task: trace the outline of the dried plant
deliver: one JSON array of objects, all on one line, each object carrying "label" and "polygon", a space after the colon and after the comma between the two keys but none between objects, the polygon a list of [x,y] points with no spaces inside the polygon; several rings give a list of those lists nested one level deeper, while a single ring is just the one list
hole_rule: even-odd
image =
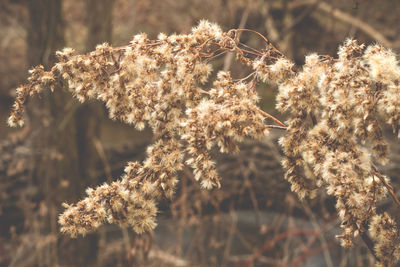
[{"label": "dried plant", "polygon": [[[56,53],[60,61],[48,72],[40,66],[30,71],[29,83],[18,88],[14,107],[8,122],[12,126],[22,126],[24,106],[27,97],[47,89],[53,90],[65,85],[80,102],[94,98],[105,102],[111,118],[133,125],[141,131],[147,123],[158,139],[147,151],[147,158],[141,163],[129,162],[120,180],[87,190],[87,197],[75,205],[65,205],[66,210],[59,218],[62,232],[75,236],[95,230],[104,222],[130,225],[138,234],[156,227],[157,201],[163,198],[172,198],[178,181],[177,174],[185,164],[193,168],[194,176],[205,190],[220,186],[220,180],[209,152],[215,146],[223,153],[238,151],[238,143],[247,137],[260,138],[266,135],[271,128],[285,130],[285,135],[279,140],[285,154],[282,164],[286,172],[286,178],[300,198],[314,197],[318,188],[323,187],[338,200],[336,206],[342,222],[343,232],[339,237],[344,247],[350,247],[355,236],[360,235],[374,254],[379,264],[394,264],[400,256],[400,234],[398,226],[387,214],[376,214],[376,202],[390,193],[397,202],[388,178],[379,173],[373,162],[387,163],[388,147],[383,137],[381,125],[382,118],[392,126],[395,133],[399,135],[400,105],[400,68],[394,53],[378,45],[366,47],[348,39],[339,50],[337,58],[312,54],[306,57],[305,65],[299,69],[259,33],[249,30],[239,29],[223,32],[218,25],[202,21],[189,34],[175,35],[160,34],[157,40],[151,40],[144,34],[136,35],[130,44],[124,47],[113,48],[106,44],[99,45],[96,50],[86,55],[76,55],[68,48]],[[218,71],[211,89],[207,89],[212,67],[209,61],[227,51],[235,52],[238,61],[253,70],[248,77],[234,81],[229,72]],[[277,109],[290,115],[285,124],[257,107],[258,96],[255,88],[259,82],[273,82],[279,85]],[[237,36],[240,31],[248,31],[259,35],[265,42],[265,48],[260,51],[243,45]],[[266,119],[276,123],[268,126]],[[368,229],[372,239],[367,235]]]}]

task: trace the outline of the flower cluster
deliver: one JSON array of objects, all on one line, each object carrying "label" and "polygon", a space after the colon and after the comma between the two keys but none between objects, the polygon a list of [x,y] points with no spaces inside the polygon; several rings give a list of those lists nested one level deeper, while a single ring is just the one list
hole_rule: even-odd
[{"label": "flower cluster", "polygon": [[[31,71],[29,83],[17,88],[17,97],[8,123],[12,126],[23,125],[23,109],[27,96],[38,93],[47,88],[53,90],[63,84],[82,102],[92,98],[105,102],[111,118],[133,125],[140,130],[147,125],[151,127],[158,140],[148,148],[147,157],[142,163],[129,163],[121,180],[87,190],[87,197],[75,205],[64,205],[67,209],[59,218],[62,231],[74,236],[92,231],[105,222],[131,225],[138,234],[152,229],[156,226],[157,202],[162,197],[172,198],[177,181],[177,172],[186,164],[193,168],[194,176],[205,189],[220,187],[220,180],[209,152],[215,146],[223,153],[238,151],[238,143],[247,137],[259,138],[267,134],[270,128],[284,129],[287,133],[279,140],[284,152],[282,164],[286,171],[285,177],[300,198],[315,196],[316,189],[323,187],[336,198],[338,214],[342,221],[343,233],[340,237],[344,246],[351,246],[353,237],[359,234],[364,235],[368,228],[375,242],[376,255],[383,263],[392,263],[399,258],[399,229],[387,213],[383,217],[376,212],[376,201],[386,196],[389,180],[378,172],[372,161],[386,164],[389,149],[384,139],[378,115],[382,115],[399,135],[400,105],[400,68],[393,53],[376,44],[367,48],[350,39],[339,49],[338,58],[313,54],[307,56],[303,68],[299,70],[264,38],[267,46],[261,51],[239,48],[238,29],[224,32],[216,25],[203,20],[189,34],[171,35],[160,34],[157,40],[149,40],[145,34],[136,35],[128,46],[113,48],[107,44],[99,45],[96,50],[86,55],[75,55],[71,48],[57,53],[59,61],[49,72],[38,66]],[[218,72],[210,90],[205,87],[212,71],[210,60],[225,51],[235,51],[239,62],[254,69],[245,79],[234,80],[228,72]],[[274,81],[280,86],[277,101],[278,110],[289,115],[286,125],[257,107],[258,96],[255,89],[259,81],[265,82]],[[270,118],[280,125],[266,125],[266,118]]]},{"label": "flower cluster", "polygon": [[[29,83],[17,88],[17,97],[8,123],[12,126],[21,126],[23,122],[23,107],[28,95],[36,94],[47,88],[53,89],[64,83],[77,99],[82,102],[93,98],[105,102],[110,118],[134,125],[139,131],[147,125],[151,127],[158,140],[148,148],[148,157],[141,163],[130,163],[125,170],[125,175],[118,181],[87,190],[87,197],[75,205],[65,205],[66,210],[60,217],[61,231],[74,236],[92,231],[105,222],[131,225],[136,232],[148,231],[155,227],[156,201],[163,197],[172,198],[178,180],[176,174],[185,163],[194,168],[195,177],[200,181],[203,188],[209,189],[220,186],[220,180],[208,152],[215,144],[224,152],[238,150],[236,142],[248,137],[260,137],[267,133],[268,128],[264,123],[264,117],[255,104],[258,100],[254,83],[234,82],[229,73],[220,72],[212,90],[205,90],[200,86],[207,82],[212,69],[207,60],[220,50],[238,50],[235,34],[231,32],[225,33],[216,25],[203,20],[189,34],[171,35],[160,34],[157,40],[149,40],[145,34],[136,35],[128,46],[113,48],[107,44],[98,45],[96,50],[86,55],[75,55],[73,50],[69,48],[57,53],[59,61],[48,73],[40,66],[32,70]],[[241,61],[249,61],[242,54]]]},{"label": "flower cluster", "polygon": [[155,218],[157,213],[156,200],[163,196],[172,197],[177,179],[175,173],[182,168],[182,156],[180,153],[180,145],[175,138],[165,136],[148,148],[146,161],[141,164],[137,162],[130,162],[126,167],[122,179],[111,184],[105,184],[100,186],[95,189],[88,188],[86,192],[88,196],[74,206],[66,204],[63,204],[67,210],[60,216],[59,222],[62,226],[61,231],[68,233],[74,237],[95,230],[105,221],[122,225],[130,225],[138,233],[152,230],[156,225]]},{"label": "flower cluster", "polygon": [[[286,172],[286,177],[292,185],[292,190],[298,193],[299,197],[311,196],[316,188],[325,187],[328,194],[335,196],[338,213],[342,221],[343,232],[339,237],[345,247],[352,246],[352,239],[359,234],[364,235],[367,230],[365,226],[369,224],[371,229],[390,227],[390,231],[373,231],[372,237],[376,242],[375,248],[377,257],[389,263],[395,262],[399,257],[399,238],[387,232],[399,230],[386,213],[385,219],[380,219],[381,225],[377,226],[378,218],[382,218],[376,212],[376,202],[387,194],[388,179],[376,171],[373,160],[385,165],[388,154],[388,146],[384,139],[378,115],[383,115],[387,122],[392,125],[393,129],[398,131],[399,101],[400,89],[397,85],[400,78],[400,68],[393,53],[377,45],[366,48],[353,40],[347,40],[339,50],[337,59],[318,56],[313,54],[306,57],[306,62],[302,70],[280,84],[277,99],[277,108],[283,112],[290,112],[287,133],[280,141],[285,155],[283,162]],[[390,243],[385,239],[392,236]]]},{"label": "flower cluster", "polygon": [[377,240],[375,247],[376,252],[382,260],[381,264],[384,266],[388,266],[394,263],[396,259],[400,258],[400,247],[395,244],[399,244],[400,240],[400,232],[396,224],[392,218],[386,213],[382,215],[376,215],[372,217],[369,230],[373,238]]},{"label": "flower cluster", "polygon": [[189,158],[186,163],[193,167],[196,181],[201,179],[201,186],[208,189],[216,186],[220,187],[220,182],[212,161],[208,152],[216,144],[222,153],[233,152],[237,151],[238,147],[235,141],[241,141],[246,137],[258,138],[268,133],[268,128],[264,123],[264,119],[256,105],[258,98],[255,89],[247,84],[239,82],[234,83],[228,72],[220,72],[214,84],[214,88],[209,91],[209,99],[204,99],[195,107],[187,110],[188,119],[181,125],[187,130],[186,134],[182,136],[183,140],[187,141],[187,147]]}]

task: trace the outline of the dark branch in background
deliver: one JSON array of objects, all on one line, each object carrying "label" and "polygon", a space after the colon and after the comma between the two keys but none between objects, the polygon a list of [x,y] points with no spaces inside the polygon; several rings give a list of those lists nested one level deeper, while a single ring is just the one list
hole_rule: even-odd
[{"label": "dark branch in background", "polygon": [[360,231],[360,235],[363,241],[372,255],[375,259],[376,261],[381,262],[381,261],[376,254],[374,250],[374,244],[373,242],[367,234],[368,233],[364,232]]},{"label": "dark branch in background", "polygon": [[[242,15],[238,28],[245,28],[251,8],[250,7],[250,3],[246,8]],[[224,61],[223,70],[227,71],[228,70],[230,69],[234,56],[234,54],[232,53],[228,53],[225,58]],[[238,38],[240,37],[239,35]]]},{"label": "dark branch in background", "polygon": [[399,44],[392,42],[385,37],[379,30],[374,28],[370,25],[363,21],[344,12],[339,9],[335,8],[326,2],[318,0],[306,0],[302,1],[297,1],[290,4],[290,8],[296,8],[305,5],[313,5],[311,6],[317,5],[317,9],[318,9],[334,17],[339,20],[352,25],[356,27],[386,47],[391,48],[399,47]]},{"label": "dark branch in background", "polygon": [[290,31],[297,25],[305,18],[318,8],[318,6],[321,1],[322,0],[317,0],[317,1],[306,8],[300,15],[296,17],[292,23],[284,28],[281,32],[281,39],[280,37],[279,41],[282,41],[284,36]]}]

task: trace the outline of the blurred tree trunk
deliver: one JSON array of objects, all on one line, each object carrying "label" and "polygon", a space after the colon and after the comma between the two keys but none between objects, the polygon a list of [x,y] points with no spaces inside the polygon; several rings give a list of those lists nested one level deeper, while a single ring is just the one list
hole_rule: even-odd
[{"label": "blurred tree trunk", "polygon": [[[294,43],[293,44],[294,30],[290,30],[285,33],[283,37],[281,37],[282,41],[281,42],[281,48],[285,54],[288,58],[293,60],[294,56],[294,51],[293,47]],[[289,2],[288,0],[284,0],[283,3],[283,10],[284,14],[283,21],[283,29],[288,28],[292,25],[293,21],[293,16],[291,8],[289,8]]]},{"label": "blurred tree trunk", "polygon": [[111,42],[112,34],[112,13],[114,4],[114,0],[86,0],[87,22],[88,30],[88,34],[86,42],[86,47],[88,51],[92,50],[99,44],[105,42]]},{"label": "blurred tree trunk", "polygon": [[[98,145],[101,145],[100,141],[100,124],[105,115],[104,109],[103,105],[97,102],[90,102],[80,106],[75,114],[77,131],[77,138],[79,153],[80,174],[87,181],[86,185],[94,186],[99,183],[97,175],[99,167],[103,168],[99,149],[103,149]],[[88,33],[86,41],[86,48],[87,52],[95,49],[96,45],[105,42],[111,42],[112,34],[112,13],[114,0],[86,0],[86,21],[88,29]]]},{"label": "blurred tree trunk", "polygon": [[[37,209],[27,218],[35,218],[29,227],[31,231],[37,239],[35,248],[36,259],[35,266],[79,265],[84,266],[95,258],[96,248],[92,243],[96,240],[92,238],[72,240],[65,236],[60,236],[57,222],[59,213],[62,212],[61,203],[65,201],[70,202],[75,201],[83,194],[82,177],[79,170],[79,154],[76,125],[71,106],[74,102],[68,92],[58,87],[54,93],[45,92],[39,97],[31,98],[28,107],[28,112],[30,120],[31,134],[29,142],[32,146],[34,167],[32,171],[32,184],[37,185],[38,189],[37,199],[35,201]],[[32,67],[41,64],[47,69],[55,62],[55,51],[61,49],[65,46],[63,17],[61,0],[32,0],[27,2],[30,19],[30,27],[27,38],[27,45],[28,65]]]},{"label": "blurred tree trunk", "polygon": [[[104,107],[102,103],[91,101],[80,106],[75,114],[75,118],[77,131],[77,141],[79,152],[79,165],[80,175],[84,178],[85,182],[82,186],[95,186],[101,183],[98,178],[99,168],[106,169],[103,165],[105,159],[100,156],[102,149],[100,139],[100,127],[101,122],[105,117]],[[86,40],[86,52],[92,51],[99,44],[106,42],[111,42],[112,36],[112,13],[114,0],[86,0],[86,24],[88,28],[88,32]],[[98,240],[97,245],[100,253],[97,257],[97,263],[101,265],[104,258],[101,253],[106,245],[106,233],[101,229],[97,234]],[[105,173],[109,179],[109,173]]]}]

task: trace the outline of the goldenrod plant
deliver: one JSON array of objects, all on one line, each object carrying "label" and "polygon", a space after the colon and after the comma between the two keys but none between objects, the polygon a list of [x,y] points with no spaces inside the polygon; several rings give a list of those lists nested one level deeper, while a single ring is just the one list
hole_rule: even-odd
[{"label": "goldenrod plant", "polygon": [[[156,228],[157,202],[164,198],[172,198],[178,179],[178,173],[186,164],[193,169],[194,176],[204,189],[218,188],[222,185],[209,151],[216,146],[223,153],[232,153],[238,150],[238,143],[247,138],[260,138],[267,135],[271,128],[283,133],[279,141],[284,153],[282,164],[292,189],[300,198],[313,197],[321,187],[336,198],[336,206],[343,230],[339,237],[343,246],[350,247],[355,236],[360,235],[371,250],[380,265],[392,265],[400,258],[400,230],[387,213],[377,214],[376,202],[389,195],[399,204],[387,177],[380,173],[376,164],[385,164],[388,159],[388,146],[382,134],[383,121],[392,126],[395,134],[399,135],[400,107],[400,69],[395,54],[379,45],[364,46],[348,39],[339,49],[337,58],[313,54],[306,56],[304,66],[298,67],[287,58],[262,35],[252,30],[236,29],[225,32],[216,24],[202,21],[188,34],[159,35],[156,40],[151,40],[144,34],[136,35],[128,46],[114,48],[106,44],[98,45],[94,51],[84,55],[75,55],[73,49],[67,48],[57,53],[59,60],[48,72],[41,65],[33,69],[27,83],[17,89],[17,96],[8,122],[10,126],[22,126],[24,122],[23,114],[26,98],[47,89],[53,90],[66,86],[80,102],[95,99],[105,102],[110,118],[134,125],[139,130],[149,125],[157,139],[147,150],[147,158],[142,162],[129,162],[121,179],[86,191],[87,197],[74,205],[65,204],[66,211],[58,217],[62,232],[75,237],[95,230],[105,222],[131,226],[138,234]],[[277,83],[279,90],[276,100],[278,110],[289,116],[285,124],[256,106],[259,99],[256,88],[259,83]],[[238,61],[251,70],[249,75],[241,79],[233,79],[228,71],[216,71],[213,76],[211,61],[226,51],[234,52]],[[256,34],[265,41],[265,48],[259,50],[243,45],[239,39],[239,33],[244,31]],[[210,83],[210,77],[217,77]]]}]

